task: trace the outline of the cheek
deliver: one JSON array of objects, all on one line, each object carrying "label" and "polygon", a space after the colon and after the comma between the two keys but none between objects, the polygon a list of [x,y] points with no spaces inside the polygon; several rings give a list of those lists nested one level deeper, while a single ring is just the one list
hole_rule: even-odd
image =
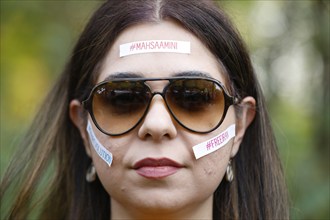
[{"label": "cheek", "polygon": [[210,184],[213,185],[209,187],[215,188],[219,185],[223,178],[226,171],[226,170],[230,155],[230,145],[227,145],[222,148],[210,154],[199,159],[196,166],[198,167],[197,172],[200,177],[201,180],[206,181]]},{"label": "cheek", "polygon": [[112,189],[117,189],[123,188],[119,184],[123,181],[119,181],[124,178],[123,177],[125,167],[122,163],[124,159],[125,154],[128,150],[126,146],[129,146],[128,141],[122,141],[111,140],[110,141],[108,137],[104,138],[100,138],[100,142],[102,143],[104,147],[112,153],[113,157],[113,162],[110,168],[99,156],[94,149],[92,155],[94,164],[97,171],[97,175],[106,191],[110,194]]}]

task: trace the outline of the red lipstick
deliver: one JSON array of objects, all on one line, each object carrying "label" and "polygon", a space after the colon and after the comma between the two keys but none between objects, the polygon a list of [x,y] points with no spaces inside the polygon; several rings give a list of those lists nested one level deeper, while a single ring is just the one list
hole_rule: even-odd
[{"label": "red lipstick", "polygon": [[160,179],[175,174],[179,169],[183,167],[184,166],[174,161],[167,158],[153,159],[155,158],[146,158],[142,160],[141,160],[134,164],[133,169],[140,175],[146,178],[155,179]]}]

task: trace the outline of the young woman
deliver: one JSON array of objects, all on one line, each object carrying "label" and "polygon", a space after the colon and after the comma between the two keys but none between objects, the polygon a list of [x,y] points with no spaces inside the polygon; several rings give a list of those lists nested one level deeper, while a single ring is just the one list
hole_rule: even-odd
[{"label": "young woman", "polygon": [[240,37],[224,13],[211,1],[189,0],[125,0],[119,1],[109,0],[96,11],[83,32],[62,75],[48,95],[22,146],[21,158],[11,165],[1,184],[1,199],[11,196],[13,186],[15,191],[15,199],[11,204],[8,219],[25,219],[32,214],[41,219],[288,219],[287,197],[283,174],[276,146],[265,107],[263,97],[248,54]]}]

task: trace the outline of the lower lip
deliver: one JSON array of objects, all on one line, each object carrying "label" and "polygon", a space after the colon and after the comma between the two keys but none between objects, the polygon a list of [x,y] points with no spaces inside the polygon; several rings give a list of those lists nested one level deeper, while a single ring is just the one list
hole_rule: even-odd
[{"label": "lower lip", "polygon": [[141,167],[135,171],[138,173],[138,174],[146,178],[155,179],[165,178],[166,177],[174,174],[180,169],[179,167],[167,166],[154,166],[156,167],[144,166],[146,167]]}]

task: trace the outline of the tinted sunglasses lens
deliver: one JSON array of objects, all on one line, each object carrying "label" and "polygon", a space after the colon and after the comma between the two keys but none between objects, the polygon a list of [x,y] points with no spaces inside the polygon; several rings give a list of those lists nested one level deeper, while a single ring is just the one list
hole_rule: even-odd
[{"label": "tinted sunglasses lens", "polygon": [[106,132],[113,135],[124,133],[132,128],[137,124],[144,114],[147,108],[149,101],[151,97],[151,94],[147,86],[142,82],[134,82],[123,81],[119,82],[110,82],[101,85],[94,90],[93,100],[92,105],[92,109],[94,117],[99,127]]},{"label": "tinted sunglasses lens", "polygon": [[171,111],[178,121],[186,127],[197,132],[206,132],[211,130],[217,126],[221,121],[224,113],[225,105],[225,100],[222,88],[215,82],[203,79],[184,79],[180,80],[174,81],[168,86],[165,97],[168,105]]}]

